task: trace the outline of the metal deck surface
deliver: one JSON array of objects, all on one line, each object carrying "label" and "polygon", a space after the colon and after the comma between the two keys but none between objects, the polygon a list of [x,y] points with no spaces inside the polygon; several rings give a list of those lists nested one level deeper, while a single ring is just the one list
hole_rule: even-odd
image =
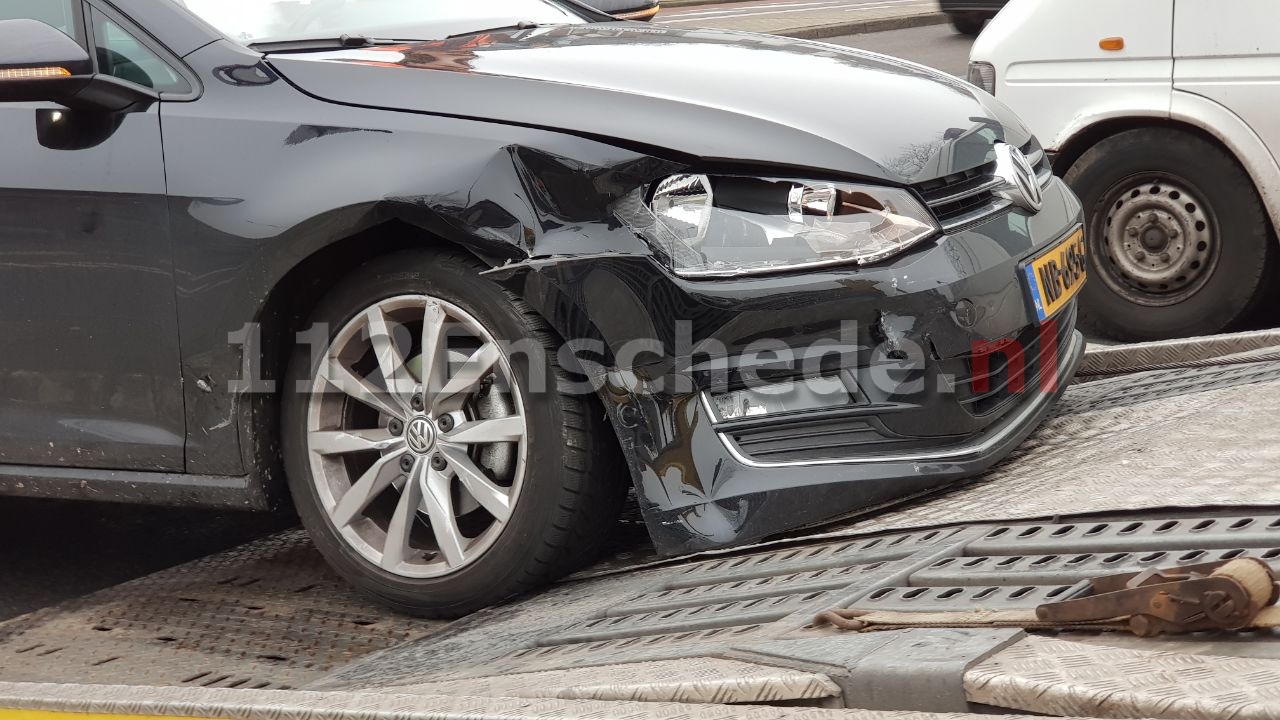
[{"label": "metal deck surface", "polygon": [[914,505],[848,524],[828,534],[833,536],[947,524],[1159,509],[1280,505],[1280,396],[1280,361],[1155,371],[1073,386],[1051,418],[1004,463],[975,482]]},{"label": "metal deck surface", "polygon": [[442,625],[398,616],[356,594],[328,568],[302,531],[292,531],[151,575],[72,601],[0,623],[0,680],[266,689],[295,688],[363,655],[409,640]]},{"label": "metal deck surface", "polygon": [[[1280,451],[1273,439],[1280,424],[1280,335],[1108,350],[1093,356],[1086,381],[1071,388],[1057,412],[1012,458],[979,480],[914,504],[748,549],[622,570],[647,558],[644,546],[594,569],[595,577],[566,582],[525,601],[483,611],[449,627],[385,614],[331,576],[300,533],[291,533],[0,624],[0,680],[248,689],[290,687],[341,693],[555,699],[605,702],[784,703],[833,708],[962,710],[973,703],[1022,712],[1080,716],[1211,718],[1280,717],[1280,639],[1270,634],[1150,640],[1080,634],[1051,639],[1024,636],[1018,631],[910,631],[855,636],[810,626],[814,613],[833,607],[906,610],[1035,607],[1085,577],[1250,554],[1280,563]],[[1165,368],[1107,378],[1150,365]]]},{"label": "metal deck surface", "polygon": [[1083,632],[1036,638],[1015,630],[906,630],[858,635],[812,625],[814,614],[833,607],[907,611],[1035,608],[1089,577],[1250,555],[1280,566],[1280,508],[1268,514],[1212,515],[1183,514],[1077,522],[978,525],[813,544],[566,584],[523,603],[482,612],[442,633],[359,660],[310,686],[319,690],[477,696],[759,703],[767,701],[886,710],[962,711],[972,704],[1022,712],[1089,717],[1280,718],[1280,636],[1264,633],[1145,640]]},{"label": "metal deck surface", "polygon": [[[191,688],[147,688],[74,685],[49,686],[0,682],[0,708],[17,710],[16,714],[0,709],[7,717],[24,718],[23,710],[88,713],[90,718],[115,717],[137,720],[142,717],[175,716],[186,718],[257,718],[305,720],[571,720],[654,720],[659,718],[681,720],[982,720],[972,714],[946,714],[730,705],[445,696],[385,693],[373,694]],[[1007,720],[1031,720],[1018,715]]]}]

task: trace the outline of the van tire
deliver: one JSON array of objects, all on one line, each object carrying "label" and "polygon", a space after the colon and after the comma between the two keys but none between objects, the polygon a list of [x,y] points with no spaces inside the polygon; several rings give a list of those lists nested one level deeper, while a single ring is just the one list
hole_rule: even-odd
[{"label": "van tire", "polygon": [[1065,174],[1066,183],[1079,195],[1084,208],[1091,277],[1080,295],[1080,327],[1092,335],[1122,341],[1147,341],[1214,334],[1233,328],[1246,318],[1264,296],[1273,274],[1275,243],[1268,217],[1252,180],[1235,159],[1213,143],[1191,132],[1168,128],[1144,128],[1122,132],[1105,139],[1084,153]]}]

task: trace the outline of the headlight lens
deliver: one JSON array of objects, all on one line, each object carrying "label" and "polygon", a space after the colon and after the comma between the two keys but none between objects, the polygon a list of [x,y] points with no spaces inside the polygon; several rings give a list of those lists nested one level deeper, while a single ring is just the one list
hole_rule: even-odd
[{"label": "headlight lens", "polygon": [[968,82],[982,89],[993,96],[996,91],[996,73],[993,65],[985,62],[970,62],[968,70]]},{"label": "headlight lens", "polygon": [[647,201],[642,189],[623,199],[615,209],[620,218],[651,243],[678,275],[689,277],[739,276],[838,264],[866,264],[882,261],[936,234],[940,229],[930,214],[907,190],[856,184],[683,174],[658,181]]}]

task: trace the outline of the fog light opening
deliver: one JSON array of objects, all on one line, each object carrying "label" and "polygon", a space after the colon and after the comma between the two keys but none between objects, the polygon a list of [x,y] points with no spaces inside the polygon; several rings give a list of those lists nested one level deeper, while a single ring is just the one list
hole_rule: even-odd
[{"label": "fog light opening", "polygon": [[815,377],[772,383],[721,393],[709,393],[709,403],[719,422],[730,421],[787,413],[810,411],[844,407],[855,404],[855,395],[840,377]]}]

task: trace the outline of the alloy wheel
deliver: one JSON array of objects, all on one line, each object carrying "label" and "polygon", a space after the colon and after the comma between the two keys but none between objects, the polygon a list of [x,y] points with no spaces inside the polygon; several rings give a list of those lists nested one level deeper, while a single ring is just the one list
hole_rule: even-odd
[{"label": "alloy wheel", "polygon": [[524,474],[528,440],[525,414],[510,363],[493,336],[471,313],[447,301],[423,295],[404,295],[383,300],[360,313],[335,335],[321,360],[311,388],[307,417],[307,446],[312,478],[324,509],[337,533],[367,561],[396,576],[428,579],[453,573],[484,555],[508,523],[518,501]]}]

